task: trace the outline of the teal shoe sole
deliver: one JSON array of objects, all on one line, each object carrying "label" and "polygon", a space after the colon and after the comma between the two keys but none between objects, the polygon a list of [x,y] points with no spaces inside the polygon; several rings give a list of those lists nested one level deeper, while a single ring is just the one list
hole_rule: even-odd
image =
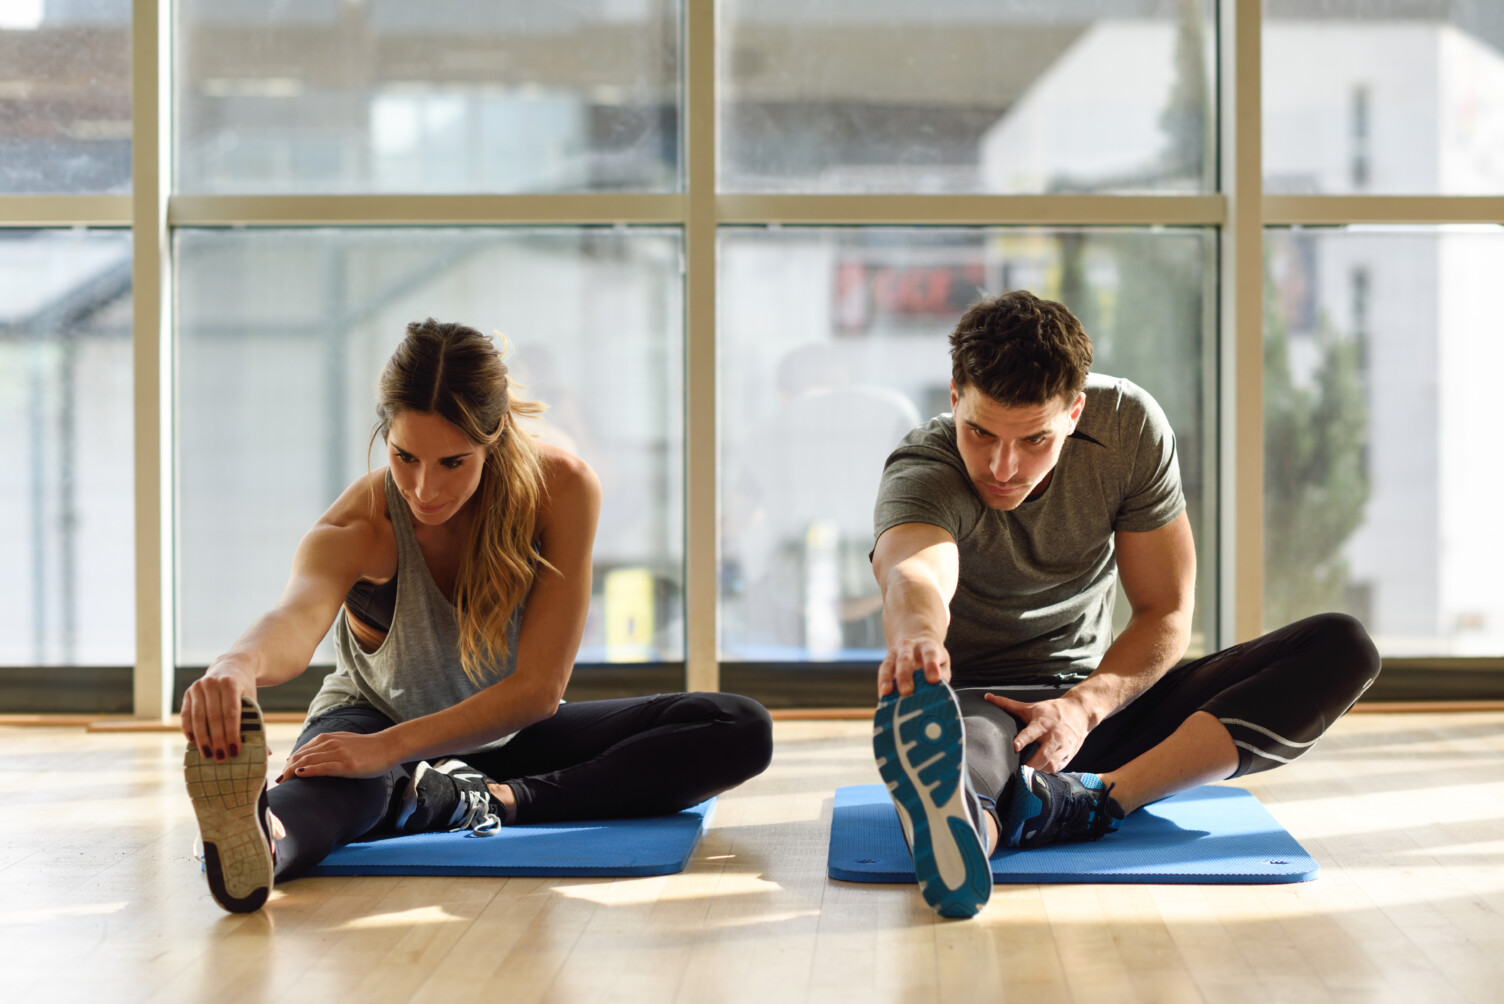
[{"label": "teal shoe sole", "polygon": [[968,796],[964,756],[964,731],[955,697],[946,683],[931,684],[917,675],[914,694],[903,698],[895,692],[881,699],[874,720],[874,756],[909,839],[916,875],[924,900],[942,916],[957,918],[973,917],[991,897],[992,877],[985,847],[970,821],[965,804]]}]

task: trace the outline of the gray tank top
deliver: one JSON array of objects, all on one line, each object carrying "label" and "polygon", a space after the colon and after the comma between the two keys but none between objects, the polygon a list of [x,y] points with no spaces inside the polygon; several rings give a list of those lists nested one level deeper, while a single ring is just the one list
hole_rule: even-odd
[{"label": "gray tank top", "polygon": [[[382,644],[373,651],[364,650],[352,632],[343,608],[335,622],[336,669],[328,674],[308,710],[308,719],[337,708],[354,705],[371,707],[398,723],[444,710],[482,690],[465,675],[460,662],[457,612],[435,583],[417,541],[408,508],[388,471],[385,480],[387,507],[398,548],[396,601],[391,626]],[[520,602],[507,628],[507,663],[495,674],[487,674],[487,685],[512,675],[516,667],[518,633],[525,605]],[[511,737],[507,735],[480,748],[489,749],[504,745]]]}]

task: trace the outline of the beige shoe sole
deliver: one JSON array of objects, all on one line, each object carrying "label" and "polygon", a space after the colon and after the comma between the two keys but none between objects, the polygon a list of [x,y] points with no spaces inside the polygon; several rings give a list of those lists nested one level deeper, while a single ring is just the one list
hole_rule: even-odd
[{"label": "beige shoe sole", "polygon": [[185,782],[198,820],[204,853],[204,868],[213,897],[225,910],[236,913],[255,912],[265,903],[273,886],[274,866],[271,837],[267,827],[267,753],[263,718],[259,706],[251,700],[242,700],[240,753],[221,762],[203,755],[197,747],[189,744],[184,757]]}]

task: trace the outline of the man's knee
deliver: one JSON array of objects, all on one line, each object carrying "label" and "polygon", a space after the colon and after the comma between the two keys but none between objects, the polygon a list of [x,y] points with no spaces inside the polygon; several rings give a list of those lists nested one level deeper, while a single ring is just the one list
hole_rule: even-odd
[{"label": "man's knee", "polygon": [[1299,667],[1299,680],[1293,682],[1312,704],[1328,708],[1329,722],[1344,712],[1370,687],[1379,675],[1381,664],[1379,653],[1361,622],[1345,613],[1323,613],[1294,623],[1286,629],[1298,647],[1294,665]]},{"label": "man's knee", "polygon": [[1307,622],[1315,646],[1337,666],[1345,668],[1360,687],[1365,690],[1380,673],[1381,659],[1376,647],[1362,623],[1357,619],[1345,613],[1326,613],[1309,618]]}]

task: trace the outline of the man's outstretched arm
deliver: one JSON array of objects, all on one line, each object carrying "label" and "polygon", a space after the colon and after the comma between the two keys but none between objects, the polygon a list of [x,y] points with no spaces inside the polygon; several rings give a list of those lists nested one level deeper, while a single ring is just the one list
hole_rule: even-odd
[{"label": "man's outstretched arm", "polygon": [[889,528],[879,537],[873,555],[873,570],[883,595],[883,621],[888,650],[879,671],[878,692],[880,698],[896,688],[904,696],[913,692],[913,673],[920,670],[932,683],[950,679],[950,656],[943,645],[950,621],[949,604],[957,588],[959,560],[957,545],[948,531],[927,523],[904,523]]},{"label": "man's outstretched arm", "polygon": [[991,694],[986,698],[1018,716],[1024,723],[1014,744],[1017,751],[1037,740],[1039,749],[1028,765],[1047,771],[1059,771],[1078,751],[1088,732],[1156,683],[1178,661],[1188,645],[1193,604],[1196,567],[1194,545],[1187,515],[1183,512],[1168,524],[1153,531],[1115,534],[1116,558],[1123,587],[1132,611],[1128,624],[1110,645],[1094,673],[1057,699],[1028,705]]}]

